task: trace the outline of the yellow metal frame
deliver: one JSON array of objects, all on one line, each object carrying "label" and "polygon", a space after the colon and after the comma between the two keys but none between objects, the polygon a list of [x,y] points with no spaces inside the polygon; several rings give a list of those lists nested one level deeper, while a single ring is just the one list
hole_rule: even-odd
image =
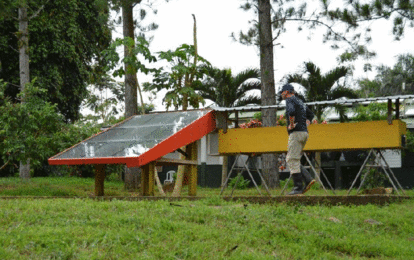
[{"label": "yellow metal frame", "polygon": [[[308,129],[309,133],[309,138],[304,149],[306,151],[331,151],[354,150],[362,150],[375,148],[382,149],[402,149],[402,135],[406,135],[406,124],[400,120],[393,120],[391,125],[385,121],[375,121],[348,123],[310,125]],[[228,129],[226,134],[222,130],[219,131],[219,153],[223,155],[243,153],[280,153],[287,152],[288,135],[286,127],[279,126],[275,127],[265,127],[241,129],[242,128]]]}]

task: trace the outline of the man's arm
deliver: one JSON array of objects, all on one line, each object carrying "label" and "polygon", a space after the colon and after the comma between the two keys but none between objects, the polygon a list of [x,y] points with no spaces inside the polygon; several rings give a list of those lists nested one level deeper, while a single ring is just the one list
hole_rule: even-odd
[{"label": "man's arm", "polygon": [[297,124],[296,122],[295,124],[295,117],[293,116],[289,116],[289,122],[288,129],[291,130],[295,128]]},{"label": "man's arm", "polygon": [[294,129],[297,123],[295,123],[295,116],[292,115],[295,115],[295,107],[293,103],[290,99],[287,99],[286,102],[286,116],[287,120],[289,120],[287,129],[290,130]]},{"label": "man's arm", "polygon": [[309,127],[311,120],[312,122],[313,116],[314,118],[314,113],[306,106],[306,123]]}]

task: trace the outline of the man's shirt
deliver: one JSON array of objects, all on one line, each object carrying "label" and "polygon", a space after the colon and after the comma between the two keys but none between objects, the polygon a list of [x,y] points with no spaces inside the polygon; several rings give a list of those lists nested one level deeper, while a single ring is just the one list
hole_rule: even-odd
[{"label": "man's shirt", "polygon": [[295,119],[296,127],[290,130],[288,128],[288,134],[289,134],[295,131],[308,131],[307,129],[306,120],[312,121],[314,114],[301,100],[295,96],[286,99],[286,115],[287,125],[289,125],[289,118],[293,116]]}]

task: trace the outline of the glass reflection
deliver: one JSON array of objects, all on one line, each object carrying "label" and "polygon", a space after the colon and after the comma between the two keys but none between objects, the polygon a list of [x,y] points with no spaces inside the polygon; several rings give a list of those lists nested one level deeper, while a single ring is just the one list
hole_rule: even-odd
[{"label": "glass reflection", "polygon": [[206,114],[210,110],[197,110],[195,111],[158,113],[156,114],[138,115],[110,129],[82,142],[61,154],[52,158],[59,159],[92,158],[115,157],[136,157],[146,152],[157,144],[179,131]]}]

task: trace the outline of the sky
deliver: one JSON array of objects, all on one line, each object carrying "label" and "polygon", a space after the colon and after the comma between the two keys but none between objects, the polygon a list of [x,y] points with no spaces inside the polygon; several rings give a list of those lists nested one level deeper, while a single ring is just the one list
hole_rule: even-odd
[{"label": "sky", "polygon": [[[258,48],[254,46],[245,46],[233,40],[230,36],[233,32],[237,35],[240,30],[246,31],[250,26],[249,21],[256,18],[252,11],[247,12],[239,8],[244,0],[172,0],[166,4],[163,0],[158,0],[155,7],[159,12],[154,16],[150,16],[148,21],[153,21],[160,26],[153,34],[154,38],[149,48],[154,55],[160,51],[173,50],[182,44],[193,44],[193,22],[192,13],[197,17],[197,28],[198,53],[206,59],[214,66],[222,69],[231,68],[234,75],[246,69],[260,67]],[[296,28],[298,24],[289,24],[286,31],[278,39],[279,45],[274,48],[274,59],[276,92],[282,85],[283,76],[300,71],[304,62],[311,61],[321,68],[323,74],[338,66],[337,58],[341,51],[331,51],[330,44],[322,44],[322,34],[325,30],[304,30],[299,33]],[[392,34],[392,21],[385,21],[379,20],[372,24],[372,43],[369,47],[377,52],[377,57],[370,62],[374,65],[383,64],[392,67],[396,61],[395,56],[408,52],[414,53],[412,45],[414,38],[414,29],[406,26],[405,37],[400,41],[394,41]],[[356,62],[353,79],[368,77],[373,78],[375,72],[366,74],[363,70],[363,61]],[[165,110],[162,100],[166,91],[160,91],[153,102],[157,111]],[[139,73],[138,78],[140,83],[151,81],[151,76]],[[118,26],[113,33],[113,38],[122,37],[122,27]],[[144,102],[149,102],[148,93],[144,93]],[[134,13],[138,16],[138,9],[134,8]],[[258,96],[260,91],[252,92]],[[208,100],[206,106],[212,104]],[[311,41],[307,38],[312,34]],[[162,64],[152,64],[157,67]]]}]

